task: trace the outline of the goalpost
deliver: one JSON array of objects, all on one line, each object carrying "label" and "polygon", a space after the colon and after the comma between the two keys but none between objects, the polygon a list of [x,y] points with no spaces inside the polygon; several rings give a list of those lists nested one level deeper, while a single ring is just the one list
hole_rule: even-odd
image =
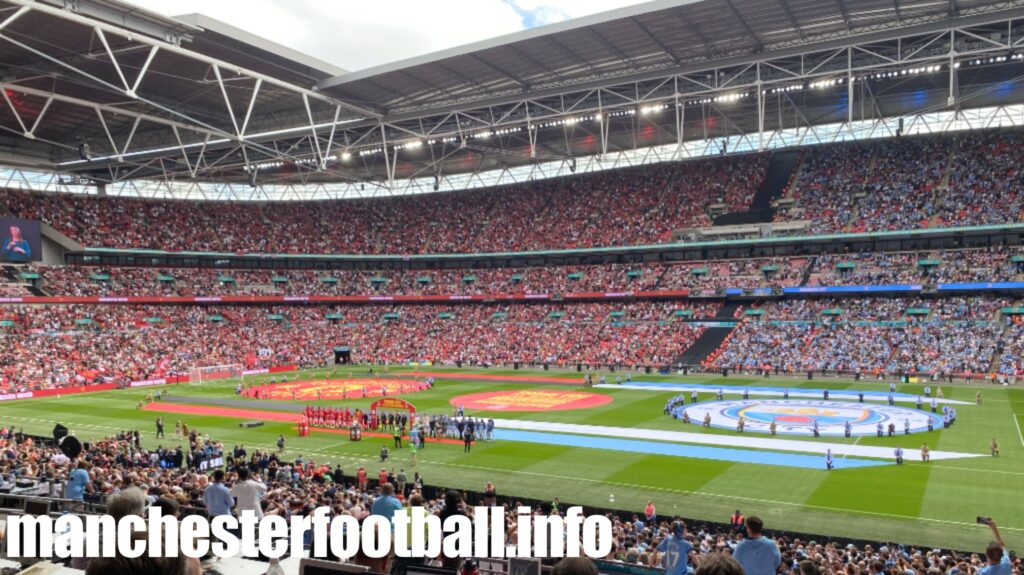
[{"label": "goalpost", "polygon": [[244,383],[244,366],[241,364],[228,364],[224,365],[204,366],[196,366],[190,371],[189,384],[196,385],[201,385],[215,380],[220,381],[228,381],[236,383]]}]

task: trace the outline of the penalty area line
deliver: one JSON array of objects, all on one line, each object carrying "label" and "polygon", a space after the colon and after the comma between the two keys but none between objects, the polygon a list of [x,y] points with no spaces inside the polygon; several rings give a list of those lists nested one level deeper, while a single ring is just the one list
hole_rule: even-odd
[{"label": "penalty area line", "polygon": [[1022,433],[1019,421],[1019,417],[1015,412],[1010,414],[1013,418],[1018,433],[1018,437],[1023,447],[1024,445],[1024,435]]}]

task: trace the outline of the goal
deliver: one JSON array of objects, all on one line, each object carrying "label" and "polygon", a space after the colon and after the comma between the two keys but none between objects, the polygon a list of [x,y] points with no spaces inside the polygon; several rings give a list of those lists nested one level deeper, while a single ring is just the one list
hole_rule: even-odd
[{"label": "goal", "polygon": [[208,383],[215,380],[222,381],[232,381],[238,383],[244,383],[244,368],[242,364],[229,364],[225,365],[203,366],[195,366],[190,372],[189,383],[196,385]]}]

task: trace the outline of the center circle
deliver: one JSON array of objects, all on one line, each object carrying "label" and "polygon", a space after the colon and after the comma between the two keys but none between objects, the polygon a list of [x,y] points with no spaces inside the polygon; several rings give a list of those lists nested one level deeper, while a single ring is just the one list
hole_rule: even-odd
[{"label": "center circle", "polygon": [[911,433],[919,432],[943,428],[943,418],[939,415],[906,407],[835,401],[813,400],[782,400],[748,400],[703,402],[687,406],[679,412],[679,417],[688,416],[691,423],[701,425],[709,416],[711,428],[736,429],[741,417],[744,421],[744,430],[767,433],[774,421],[777,434],[812,435],[816,423],[821,435],[843,436],[849,423],[851,436],[876,435],[879,423],[886,434],[890,424],[895,425],[897,434],[904,434],[908,426]]}]

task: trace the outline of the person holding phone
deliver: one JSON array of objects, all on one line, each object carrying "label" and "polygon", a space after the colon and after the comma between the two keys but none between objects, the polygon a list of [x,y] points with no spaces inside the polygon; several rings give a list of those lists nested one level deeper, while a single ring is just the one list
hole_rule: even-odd
[{"label": "person holding phone", "polygon": [[986,549],[985,554],[988,564],[979,571],[979,575],[1011,575],[1012,569],[1010,558],[995,522],[991,518],[983,517],[978,517],[977,522],[988,526],[992,532],[995,540],[989,544]]}]

